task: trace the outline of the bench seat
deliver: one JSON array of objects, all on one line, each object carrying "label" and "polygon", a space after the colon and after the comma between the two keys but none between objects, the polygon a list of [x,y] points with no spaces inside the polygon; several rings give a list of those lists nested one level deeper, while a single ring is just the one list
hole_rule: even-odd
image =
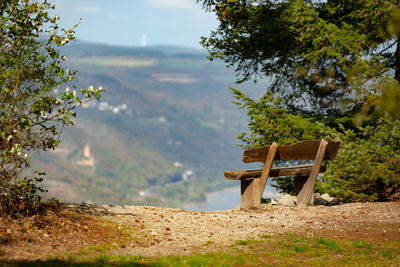
[{"label": "bench seat", "polygon": [[[303,165],[293,166],[276,168],[272,168],[269,174],[269,177],[276,177],[299,176],[308,176],[312,173],[313,164],[305,164]],[[263,169],[253,169],[249,170],[225,171],[224,173],[225,179],[234,180],[243,180],[241,179],[247,180],[259,178],[261,177]],[[319,173],[324,173],[326,170],[326,166],[321,166]]]}]

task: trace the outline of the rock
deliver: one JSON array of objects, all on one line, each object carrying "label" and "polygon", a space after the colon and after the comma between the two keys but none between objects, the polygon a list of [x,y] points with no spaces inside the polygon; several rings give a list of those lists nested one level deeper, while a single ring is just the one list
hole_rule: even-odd
[{"label": "rock", "polygon": [[330,195],[326,193],[322,195],[321,195],[318,193],[314,193],[314,205],[323,205],[328,206],[339,205],[340,203],[341,202],[337,199],[333,197],[329,196]]},{"label": "rock", "polygon": [[271,199],[271,200],[270,204],[273,205],[277,205],[278,203],[279,202],[275,199]]},{"label": "rock", "polygon": [[297,197],[293,196],[286,194],[285,194],[279,199],[278,204],[278,205],[287,206],[296,206],[295,201],[296,203],[296,198]]},{"label": "rock", "polygon": [[321,196],[321,197],[328,201],[328,206],[339,205],[340,203],[340,201],[336,198],[330,196],[326,193]]},{"label": "rock", "polygon": [[316,205],[328,205],[329,202],[325,199],[321,197],[322,196],[318,193],[314,193],[314,200],[313,204]]},{"label": "rock", "polygon": [[321,198],[322,198],[328,201],[329,202],[333,201],[335,199],[333,197],[329,196],[330,195],[326,193],[322,195],[321,194]]}]

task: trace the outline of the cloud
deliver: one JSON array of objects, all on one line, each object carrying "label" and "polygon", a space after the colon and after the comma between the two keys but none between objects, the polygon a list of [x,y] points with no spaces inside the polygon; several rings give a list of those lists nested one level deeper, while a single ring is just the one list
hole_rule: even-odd
[{"label": "cloud", "polygon": [[74,8],[77,12],[78,11],[90,13],[98,13],[100,12],[100,8],[97,6],[78,6]]},{"label": "cloud", "polygon": [[196,7],[195,4],[194,0],[146,0],[146,4],[148,7],[157,8],[164,8],[183,9],[191,9]]}]

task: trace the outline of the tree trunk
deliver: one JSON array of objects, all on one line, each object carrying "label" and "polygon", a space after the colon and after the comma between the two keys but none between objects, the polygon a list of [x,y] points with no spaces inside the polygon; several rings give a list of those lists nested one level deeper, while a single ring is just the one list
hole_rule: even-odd
[{"label": "tree trunk", "polygon": [[400,34],[397,38],[397,46],[395,54],[395,78],[400,84]]}]

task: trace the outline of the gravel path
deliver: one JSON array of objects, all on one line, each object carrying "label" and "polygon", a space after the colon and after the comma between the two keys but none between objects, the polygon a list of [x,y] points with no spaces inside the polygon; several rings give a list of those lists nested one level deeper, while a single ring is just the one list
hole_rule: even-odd
[{"label": "gravel path", "polygon": [[47,260],[53,258],[68,258],[68,254],[77,257],[87,257],[88,253],[93,256],[99,255],[106,250],[107,254],[124,255],[160,256],[167,255],[184,255],[214,251],[230,251],[230,244],[237,244],[236,240],[261,239],[267,235],[278,237],[287,233],[294,233],[300,236],[363,240],[370,242],[400,242],[400,201],[389,203],[355,203],[329,207],[323,206],[312,206],[304,208],[264,205],[258,210],[242,211],[238,209],[210,212],[201,212],[179,209],[137,206],[92,205],[84,204],[64,204],[62,208],[49,209],[45,215],[38,215],[13,219],[6,217],[0,217],[0,262],[12,260],[25,261]]},{"label": "gravel path", "polygon": [[212,212],[201,212],[178,209],[135,206],[97,206],[92,211],[122,225],[134,225],[143,230],[148,240],[148,245],[142,246],[129,245],[121,252],[128,254],[150,255],[189,254],[203,246],[211,249],[232,244],[237,240],[254,239],[260,239],[262,235],[280,235],[286,233],[294,233],[312,236],[324,235],[330,237],[351,239],[384,240],[400,241],[400,202],[391,203],[355,203],[329,207],[323,206],[314,206],[303,208],[264,205],[258,210],[242,211],[237,209]]}]

